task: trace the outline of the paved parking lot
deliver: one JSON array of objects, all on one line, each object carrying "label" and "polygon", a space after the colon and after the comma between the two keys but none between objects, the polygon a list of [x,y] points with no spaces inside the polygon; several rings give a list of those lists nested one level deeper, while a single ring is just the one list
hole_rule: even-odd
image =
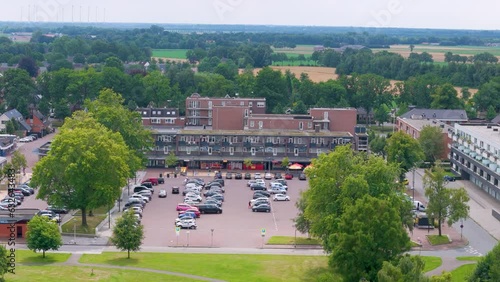
[{"label": "paved parking lot", "polygon": [[[182,190],[184,177],[180,178],[165,178],[165,184],[156,185],[152,201],[146,206],[142,221],[145,231],[145,237],[143,246],[175,246],[210,247],[212,243],[211,229],[213,229],[213,247],[262,247],[261,228],[266,229],[266,240],[272,236],[278,235],[287,236],[294,236],[295,232],[293,219],[298,212],[294,204],[301,190],[306,189],[308,181],[288,180],[288,191],[291,201],[287,202],[271,202],[272,212],[268,213],[253,212],[248,207],[248,203],[254,193],[246,186],[247,180],[225,180],[225,201],[222,206],[223,214],[203,214],[197,221],[198,228],[194,230],[181,230],[180,235],[176,236],[174,221],[178,214],[175,209],[177,204],[183,202]],[[150,169],[145,177],[157,177],[162,170]],[[171,186],[181,186],[181,194],[171,194]],[[167,198],[158,198],[159,189],[166,189],[168,193]],[[213,179],[213,172],[210,178],[204,172],[204,176],[195,176],[202,178],[206,181]],[[302,235],[297,231],[297,236]],[[193,177],[190,173],[187,177]]]}]

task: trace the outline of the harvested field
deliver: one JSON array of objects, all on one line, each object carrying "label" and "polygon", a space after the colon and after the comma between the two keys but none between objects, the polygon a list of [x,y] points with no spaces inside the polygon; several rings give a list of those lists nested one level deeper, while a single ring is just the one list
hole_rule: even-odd
[{"label": "harvested field", "polygon": [[[301,73],[306,73],[313,82],[317,82],[326,81],[330,79],[337,79],[338,75],[335,73],[336,69],[335,68],[321,67],[317,67],[295,66],[271,66],[272,69],[276,70],[280,70],[283,74],[289,69],[293,73],[294,73],[297,78],[300,78]],[[257,75],[261,68],[254,69],[254,74]],[[244,70],[240,69],[240,73]]]},{"label": "harvested field", "polygon": [[[447,52],[452,52],[452,53],[464,56],[471,56],[480,53],[487,52],[491,53],[496,56],[500,59],[500,47],[474,46],[444,46],[422,45],[415,45],[413,52],[419,53],[426,52],[432,55],[435,62],[444,62],[444,54]],[[406,58],[411,54],[409,45],[391,45],[389,49],[371,49],[375,52],[383,51],[387,51],[400,54]]]}]

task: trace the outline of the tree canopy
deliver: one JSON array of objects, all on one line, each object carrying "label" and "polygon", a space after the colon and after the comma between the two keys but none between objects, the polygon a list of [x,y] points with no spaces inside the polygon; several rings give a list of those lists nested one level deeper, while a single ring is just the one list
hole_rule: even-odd
[{"label": "tree canopy", "polygon": [[130,251],[136,251],[140,250],[140,247],[144,238],[144,233],[142,225],[138,223],[133,211],[130,210],[123,213],[122,217],[118,219],[113,229],[113,235],[110,239],[113,245],[114,245],[119,249],[123,251],[127,250],[128,256],[126,257],[130,259]]},{"label": "tree canopy", "polygon": [[440,126],[432,126],[428,125],[424,126],[420,132],[419,138],[418,140],[423,151],[425,156],[425,160],[433,163],[442,157],[445,151],[445,147],[446,145],[442,129]]},{"label": "tree canopy", "polygon": [[58,226],[56,222],[49,219],[48,217],[36,215],[29,221],[27,226],[28,230],[26,236],[27,247],[35,252],[39,251],[43,251],[43,257],[45,257],[45,252],[48,250],[57,250],[63,245],[62,238]]},{"label": "tree canopy", "polygon": [[422,161],[425,158],[424,153],[418,141],[414,139],[409,135],[401,131],[398,131],[389,138],[388,137],[385,150],[387,153],[387,161],[397,164],[400,168],[400,180],[403,180],[405,174],[410,170],[416,166],[418,162]]}]

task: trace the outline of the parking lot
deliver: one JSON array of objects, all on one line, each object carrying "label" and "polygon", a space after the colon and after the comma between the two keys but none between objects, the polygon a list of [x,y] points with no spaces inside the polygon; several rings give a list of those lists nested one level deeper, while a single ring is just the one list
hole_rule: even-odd
[{"label": "parking lot", "polygon": [[[176,235],[174,222],[178,214],[176,210],[177,204],[183,202],[183,182],[186,177],[177,176],[179,178],[165,178],[165,183],[154,187],[153,199],[145,208],[142,220],[145,232],[144,246],[170,246],[223,247],[253,248],[262,246],[261,230],[265,229],[265,240],[275,235],[288,236],[294,236],[293,218],[297,215],[297,210],[294,204],[299,195],[300,191],[307,188],[307,181],[299,181],[298,179],[288,180],[288,191],[291,201],[271,202],[272,211],[268,213],[262,212],[253,212],[248,207],[248,203],[252,198],[253,193],[247,185],[248,180],[225,179],[225,200],[222,206],[223,214],[202,214],[200,218],[196,220],[197,224],[197,230],[181,230],[179,236]],[[150,169],[145,177],[155,177],[166,171]],[[213,178],[213,173],[208,177],[206,172],[201,175],[195,176],[204,179],[206,183]],[[168,194],[167,198],[158,198],[159,189],[166,189]],[[171,193],[171,186],[179,186],[181,193],[176,195]],[[187,177],[194,177],[190,171]],[[266,186],[271,181],[266,180]],[[302,235],[297,231],[297,236]],[[212,240],[212,229],[213,231],[213,243]]]}]

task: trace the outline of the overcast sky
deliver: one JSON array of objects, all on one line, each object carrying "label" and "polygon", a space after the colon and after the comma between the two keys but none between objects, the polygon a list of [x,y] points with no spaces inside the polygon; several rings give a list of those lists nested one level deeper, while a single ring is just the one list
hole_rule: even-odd
[{"label": "overcast sky", "polygon": [[500,29],[500,19],[498,15],[500,4],[499,0],[477,0],[473,1],[457,0],[338,0],[201,0],[142,0],[138,1],[116,0],[20,0],[10,1],[4,0],[0,12],[0,21],[79,22],[97,22],[175,23],[220,24],[247,24],[337,26],[429,28],[467,29],[483,29],[496,30]]}]

